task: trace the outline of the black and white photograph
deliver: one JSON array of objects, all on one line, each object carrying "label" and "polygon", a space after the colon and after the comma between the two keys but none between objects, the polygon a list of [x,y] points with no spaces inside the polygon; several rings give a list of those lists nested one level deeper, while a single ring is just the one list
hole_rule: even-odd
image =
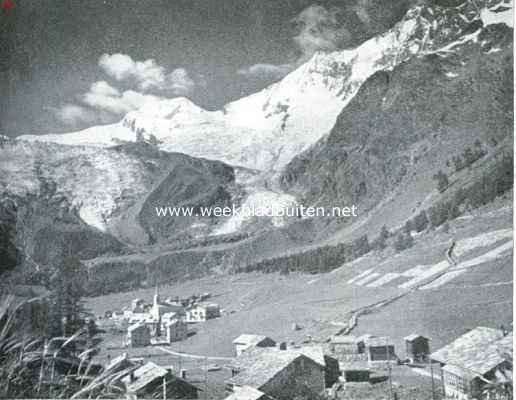
[{"label": "black and white photograph", "polygon": [[513,354],[514,0],[0,0],[0,399],[325,400],[513,400]]}]

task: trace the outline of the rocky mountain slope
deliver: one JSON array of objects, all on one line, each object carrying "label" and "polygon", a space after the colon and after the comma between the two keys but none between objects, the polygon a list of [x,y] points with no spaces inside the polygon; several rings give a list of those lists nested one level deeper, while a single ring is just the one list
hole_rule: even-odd
[{"label": "rocky mountain slope", "polygon": [[[83,131],[69,134],[32,136],[24,139],[71,144],[111,146],[118,140],[136,140],[136,132],[146,137],[152,134],[161,142],[160,148],[167,151],[182,152],[194,156],[220,160],[229,164],[261,170],[279,170],[296,155],[305,150],[330,131],[338,114],[354,96],[365,80],[377,71],[388,70],[414,56],[446,45],[460,38],[470,26],[480,20],[482,12],[472,1],[457,7],[427,6],[414,6],[407,13],[392,29],[369,40],[353,49],[326,53],[320,52],[281,80],[259,92],[227,104],[221,111],[206,111],[184,98],[177,98],[147,105],[136,111],[131,112],[118,124],[90,128]],[[487,7],[495,7],[489,1]]]},{"label": "rocky mountain slope", "polygon": [[[455,192],[479,183],[504,153],[512,153],[513,116],[512,111],[512,2],[487,0],[480,5],[472,1],[440,2],[412,7],[401,21],[391,29],[351,50],[319,53],[282,80],[257,93],[226,105],[222,111],[206,111],[184,98],[170,99],[129,113],[120,123],[62,135],[47,135],[2,141],[0,151],[1,189],[18,200],[24,209],[38,211],[28,221],[29,243],[41,243],[38,253],[24,245],[28,258],[40,253],[35,262],[47,262],[54,257],[44,250],[50,236],[60,237],[58,254],[72,247],[94,275],[93,293],[115,290],[121,280],[133,287],[147,280],[149,271],[158,270],[169,279],[238,270],[282,257],[288,258],[304,252],[304,264],[331,267],[345,255],[361,253],[351,243],[361,235],[376,236],[383,224],[397,230],[416,213],[453,197]],[[327,207],[359,204],[360,215],[358,219],[312,218],[281,220],[230,218],[157,218],[154,207],[167,206],[260,205],[284,205],[297,203]],[[481,149],[482,157],[460,172],[454,170],[453,157],[469,148]],[[446,190],[438,190],[433,176],[441,169],[450,177]],[[2,226],[2,237],[13,237],[13,226]]]},{"label": "rocky mountain slope", "polygon": [[[232,169],[218,162],[195,159],[186,155],[161,152],[144,143],[139,145],[126,144],[107,149],[101,149],[84,146],[66,146],[55,144],[32,143],[18,140],[3,140],[1,150],[2,156],[0,167],[3,172],[0,184],[3,191],[18,196],[33,194],[39,196],[44,195],[42,185],[46,187],[53,197],[60,196],[68,201],[77,211],[79,217],[88,225],[102,231],[109,231],[110,227],[116,223],[121,214],[139,198],[147,193],[163,173],[169,173],[175,164],[179,164],[193,171],[197,169],[208,170],[213,169],[213,178],[219,172],[225,177],[219,182],[229,182],[233,180]],[[191,190],[192,196],[200,193]],[[214,179],[214,184],[220,183]]]},{"label": "rocky mountain slope", "polygon": [[[306,203],[328,206],[337,203],[359,203],[364,211],[376,205],[405,178],[416,172],[417,163],[428,163],[431,159],[449,162],[453,153],[470,146],[478,139],[486,148],[512,135],[513,113],[513,75],[512,30],[503,24],[476,28],[469,38],[446,48],[411,60],[397,67],[391,72],[378,72],[365,83],[352,101],[344,108],[330,134],[306,152],[295,157],[284,170],[282,178],[284,190],[293,192]],[[441,164],[443,170],[451,169]]]},{"label": "rocky mountain slope", "polygon": [[[59,257],[72,254],[83,259],[93,258],[102,254],[118,254],[130,251],[136,245],[146,244],[156,238],[156,225],[150,224],[155,205],[169,206],[171,202],[177,205],[179,198],[183,203],[193,206],[222,204],[230,195],[228,191],[234,189],[234,169],[220,162],[193,158],[186,155],[162,152],[145,143],[133,144],[128,143],[107,149],[79,146],[68,146],[3,139],[0,143],[0,186],[2,194],[0,213],[0,231],[2,235],[2,247],[11,262],[4,268],[11,268],[21,257],[29,268],[38,272]],[[182,225],[184,229],[196,223],[206,224],[208,229],[217,222],[207,217],[185,220]],[[149,218],[140,217],[149,214]]]}]

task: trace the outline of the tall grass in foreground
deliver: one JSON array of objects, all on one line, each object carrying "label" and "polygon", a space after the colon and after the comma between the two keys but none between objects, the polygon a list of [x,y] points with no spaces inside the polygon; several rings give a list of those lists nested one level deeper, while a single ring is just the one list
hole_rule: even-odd
[{"label": "tall grass in foreground", "polygon": [[14,297],[8,296],[0,300],[0,398],[117,398],[124,397],[124,386],[119,379],[132,371],[128,370],[118,371],[104,370],[98,365],[92,364],[90,355],[93,349],[88,349],[77,355],[66,350],[81,340],[82,329],[68,337],[60,337],[46,338],[34,333],[24,333],[20,326],[18,319],[22,308],[39,299],[33,299],[14,306]]}]

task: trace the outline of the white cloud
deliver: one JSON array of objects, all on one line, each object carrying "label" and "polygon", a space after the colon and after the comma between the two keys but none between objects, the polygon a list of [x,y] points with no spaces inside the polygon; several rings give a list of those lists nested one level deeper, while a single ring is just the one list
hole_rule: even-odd
[{"label": "white cloud", "polygon": [[92,84],[89,91],[81,96],[82,102],[95,109],[107,112],[116,115],[121,115],[138,108],[150,102],[156,102],[162,100],[162,97],[143,93],[132,90],[127,90],[121,93],[115,88],[111,86],[105,81],[99,81]]},{"label": "white cloud", "polygon": [[[309,59],[316,51],[333,51],[341,48],[350,37],[348,30],[342,26],[339,16],[341,10],[337,7],[327,8],[321,5],[311,5],[303,10],[301,13],[292,20],[296,27],[297,32],[293,38],[296,48],[296,61],[292,63],[276,64],[258,63],[238,70],[237,73],[244,76],[261,78],[265,80],[282,78],[292,70]],[[365,6],[364,0],[359,2],[363,6]]]},{"label": "white cloud", "polygon": [[186,70],[182,68],[177,68],[171,72],[168,76],[169,83],[170,87],[176,94],[185,95],[192,92],[196,86],[195,82],[191,78]]},{"label": "white cloud", "polygon": [[92,84],[89,91],[80,96],[79,99],[82,105],[68,103],[56,108],[51,108],[51,110],[57,118],[69,126],[76,126],[80,123],[105,123],[112,122],[122,115],[130,111],[137,109],[146,104],[163,100],[163,97],[150,94],[146,94],[132,90],[128,90],[121,92],[105,81],[97,81]]},{"label": "white cloud", "polygon": [[327,8],[321,5],[311,5],[305,9],[293,20],[298,28],[298,34],[293,38],[301,53],[301,60],[306,60],[312,56],[315,52],[320,50],[327,51],[332,51],[341,47],[350,36],[348,31],[340,22],[338,16],[341,10],[336,7]]},{"label": "white cloud", "polygon": [[169,72],[163,67],[159,65],[152,59],[141,61],[136,61],[127,54],[115,53],[117,54],[103,54],[99,59],[99,67],[111,77],[118,81],[128,81],[133,84],[135,90],[120,90],[104,80],[96,81],[91,85],[89,90],[78,97],[78,104],[67,103],[57,108],[50,108],[54,115],[66,124],[72,126],[81,122],[90,123],[100,122],[104,123],[111,122],[118,117],[149,103],[164,100],[164,97],[149,93],[149,91],[169,91],[176,95],[184,96],[193,92],[196,87],[206,87],[206,78],[202,75],[197,75],[195,81],[186,69],[178,68]]},{"label": "white cloud", "polygon": [[69,126],[75,126],[79,123],[92,123],[97,121],[98,116],[95,112],[84,107],[72,104],[65,104],[58,108],[51,108],[51,110],[57,118]]},{"label": "white cloud", "polygon": [[158,65],[152,58],[144,61],[136,61],[126,54],[117,53],[115,54],[103,54],[99,60],[99,66],[109,75],[118,80],[134,79],[139,88],[143,90],[153,89],[161,89],[165,85],[166,79],[166,73],[164,68]]},{"label": "white cloud", "polygon": [[195,88],[197,84],[190,76],[187,70],[183,68],[178,68],[168,73],[165,68],[157,64],[154,59],[148,59],[144,61],[136,61],[126,54],[117,53],[115,54],[103,54],[99,60],[99,66],[110,76],[119,81],[133,79],[140,91],[159,90],[171,90],[174,94],[185,95],[190,94]]},{"label": "white cloud", "polygon": [[101,95],[112,96],[119,96],[119,90],[115,88],[105,81],[97,81],[91,85],[91,87],[90,91],[97,94]]},{"label": "white cloud", "polygon": [[117,53],[112,55],[108,54],[104,54],[100,57],[99,62],[99,66],[109,75],[114,77],[115,79],[120,80],[126,79],[132,76],[136,70],[135,63],[131,57],[124,54]]},{"label": "white cloud", "polygon": [[258,63],[238,70],[237,74],[249,77],[265,79],[272,79],[276,80],[281,78],[290,72],[294,67],[292,64],[283,64],[275,65],[277,64]]}]

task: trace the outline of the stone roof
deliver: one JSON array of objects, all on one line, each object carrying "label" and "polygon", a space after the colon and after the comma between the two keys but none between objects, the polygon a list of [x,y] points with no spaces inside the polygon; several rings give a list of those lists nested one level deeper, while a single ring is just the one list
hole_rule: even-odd
[{"label": "stone roof", "polygon": [[167,375],[169,372],[168,370],[155,364],[152,362],[148,362],[131,373],[134,379],[131,383],[131,375],[127,376],[122,380],[126,385],[127,390],[131,392],[137,392],[142,389],[157,378],[161,378]]},{"label": "stone roof", "polygon": [[[324,368],[324,356],[321,350],[322,360],[322,364],[320,364],[320,357],[317,351],[312,349],[301,351],[301,349],[292,349],[282,350],[274,348],[262,348],[256,347],[248,350],[234,360],[231,365],[235,369],[239,370],[239,373],[226,382],[239,386],[250,386],[258,389],[267,383],[276,375],[297,359],[301,357],[307,358],[316,364],[321,368]],[[316,361],[311,356],[317,357]]]},{"label": "stone roof", "polygon": [[263,400],[270,398],[265,394],[259,390],[248,386],[243,386],[236,392],[225,398],[225,400]]},{"label": "stone roof", "polygon": [[430,339],[426,337],[415,333],[409,335],[404,337],[403,339],[406,341],[413,341],[419,338],[426,339],[424,340],[428,340]]},{"label": "stone roof", "polygon": [[363,342],[363,338],[355,337],[357,336],[347,335],[344,335],[340,336],[333,336],[331,339],[331,343],[336,344],[357,344],[361,342]]},{"label": "stone roof", "polygon": [[241,335],[234,339],[233,342],[235,344],[244,344],[250,346],[257,345],[264,340],[268,338],[267,336],[250,334],[241,334]]},{"label": "stone roof", "polygon": [[347,354],[343,354],[338,357],[340,361],[340,362],[347,363],[361,361],[368,361],[366,353],[349,353]]},{"label": "stone roof", "polygon": [[432,359],[445,364],[449,364],[462,369],[471,374],[483,375],[499,365],[505,360],[502,356],[505,351],[512,355],[512,331],[504,338],[501,330],[484,327],[478,327],[461,336],[451,343],[431,354]]},{"label": "stone roof", "polygon": [[387,345],[392,346],[393,346],[393,342],[389,338],[385,336],[382,336],[378,337],[374,336],[372,337],[367,337],[364,341],[366,347],[386,347]]},{"label": "stone roof", "polygon": [[470,378],[473,376],[466,371],[461,368],[458,367],[450,364],[446,364],[442,369],[444,371],[448,373],[450,373],[456,376],[462,377],[466,377]]},{"label": "stone roof", "polygon": [[300,354],[302,354],[311,359],[324,368],[326,364],[324,352],[322,347],[319,345],[311,345],[313,346],[307,345],[309,346],[305,346],[297,348],[292,348],[287,351],[297,352]]},{"label": "stone roof", "polygon": [[[126,376],[122,380],[126,385],[127,391],[136,393],[144,388],[158,378],[162,378],[168,375],[171,377],[165,379],[173,381],[179,380],[199,390],[196,386],[174,375],[166,369],[152,362],[147,362],[147,363],[133,371],[130,375]],[[134,380],[131,383],[131,376],[132,375]]]}]

